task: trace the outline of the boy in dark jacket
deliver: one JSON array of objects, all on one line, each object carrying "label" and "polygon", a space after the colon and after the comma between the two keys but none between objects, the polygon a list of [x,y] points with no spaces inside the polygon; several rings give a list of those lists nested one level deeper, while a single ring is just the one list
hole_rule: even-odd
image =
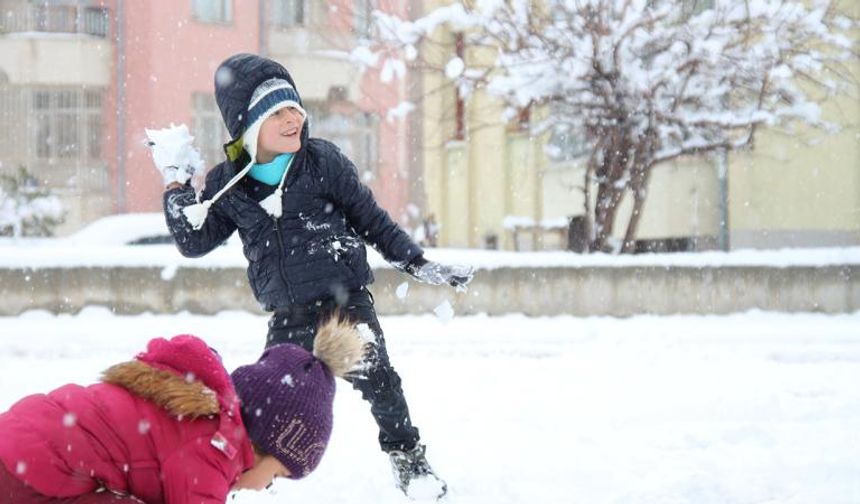
[{"label": "boy in dark jacket", "polygon": [[228,159],[208,172],[204,191],[197,197],[188,182],[199,163],[186,131],[178,138],[168,130],[149,132],[154,159],[165,180],[164,208],[169,227],[183,256],[200,257],[224,242],[235,230],[240,234],[248,264],[248,277],[254,294],[264,309],[272,312],[266,345],[288,342],[311,348],[318,321],[337,310],[370,331],[362,331],[372,340],[366,370],[351,382],[371,405],[371,411],[380,429],[379,441],[383,451],[389,453],[398,487],[412,497],[418,487],[440,497],[446,493],[446,484],[434,474],[426,459],[417,428],[412,424],[399,376],[390,364],[383,335],[367,286],[374,280],[366,258],[365,243],[370,243],[392,264],[423,282],[464,288],[473,275],[471,267],[441,265],[424,259],[422,249],[378,206],[370,190],[360,182],[356,167],[331,142],[309,137],[305,112],[291,75],[277,62],[250,54],[236,54],[222,63],[214,76],[216,100],[232,140],[224,147]]}]

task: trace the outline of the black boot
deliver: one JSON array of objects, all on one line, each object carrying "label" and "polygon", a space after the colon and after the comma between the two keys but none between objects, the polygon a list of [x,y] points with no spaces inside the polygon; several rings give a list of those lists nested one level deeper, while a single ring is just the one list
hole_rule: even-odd
[{"label": "black boot", "polygon": [[399,489],[412,500],[441,499],[447,492],[447,484],[435,474],[425,457],[425,445],[418,444],[413,449],[406,451],[393,451],[389,452],[395,482]]}]

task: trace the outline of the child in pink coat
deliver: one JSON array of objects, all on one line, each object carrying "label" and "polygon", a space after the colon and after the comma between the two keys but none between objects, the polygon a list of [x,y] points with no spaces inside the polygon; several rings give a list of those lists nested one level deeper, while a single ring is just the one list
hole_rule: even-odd
[{"label": "child in pink coat", "polygon": [[223,504],[230,489],[262,489],[276,477],[302,478],[316,468],[331,434],[334,376],[343,376],[362,358],[363,344],[353,328],[333,321],[320,328],[313,354],[291,343],[270,347],[256,363],[238,368],[230,378],[218,355],[199,338],[189,335],[153,339],[134,360],[115,365],[104,372],[100,383],[87,386],[68,384],[48,393],[25,397],[0,416],[0,502],[22,504],[84,504],[109,503]]}]

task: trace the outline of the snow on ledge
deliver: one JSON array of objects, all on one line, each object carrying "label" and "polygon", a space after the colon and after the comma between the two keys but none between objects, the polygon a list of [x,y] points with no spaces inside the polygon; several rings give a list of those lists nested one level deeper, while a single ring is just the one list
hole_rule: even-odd
[{"label": "snow on ledge", "polygon": [[[860,265],[860,247],[822,248],[763,250],[741,250],[729,252],[670,253],[633,255],[579,254],[568,252],[512,252],[477,250],[430,249],[425,252],[425,258],[441,262],[470,264],[480,269],[492,269],[514,267],[568,267],[581,268],[604,267],[672,267],[699,268],[729,266],[752,267],[780,267],[803,266],[810,267],[852,265]],[[373,267],[379,266],[371,261]]]},{"label": "snow on ledge", "polygon": [[[427,259],[450,264],[467,264],[483,270],[524,267],[531,268],[566,267],[580,268],[603,267],[673,267],[695,268],[716,267],[785,267],[798,266],[809,267],[855,265],[860,264],[860,247],[819,248],[688,253],[621,255],[594,254],[584,255],[567,252],[510,252],[473,249],[427,249],[424,254]],[[245,268],[247,264],[240,244],[233,240],[200,259],[183,258],[173,245],[154,245],[120,246],[116,245],[88,246],[62,239],[34,241],[20,240],[0,240],[0,268],[33,269],[48,268],[99,267],[140,267]],[[378,254],[368,247],[369,263],[374,268],[391,268]]]}]

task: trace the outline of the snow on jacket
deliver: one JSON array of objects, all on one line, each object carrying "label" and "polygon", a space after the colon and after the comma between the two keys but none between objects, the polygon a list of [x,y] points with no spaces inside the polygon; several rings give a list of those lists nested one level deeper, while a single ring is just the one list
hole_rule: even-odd
[{"label": "snow on jacket", "polygon": [[45,496],[70,497],[91,493],[102,487],[123,494],[132,495],[149,504],[223,504],[230,488],[242,473],[254,465],[253,449],[242,424],[238,398],[219,357],[197,337],[185,335],[166,340],[161,337],[150,341],[147,350],[132,361],[116,365],[104,372],[101,383],[88,386],[65,385],[49,393],[27,396],[0,416],[0,459],[8,471]]},{"label": "snow on jacket", "polygon": [[[366,258],[365,242],[371,244],[391,263],[403,266],[424,252],[377,204],[371,192],[360,180],[355,165],[329,141],[309,137],[307,122],[302,129],[302,146],[296,154],[285,181],[282,217],[273,219],[257,202],[273,191],[257,193],[249,188],[260,188],[261,184],[248,180],[234,186],[214,203],[202,228],[194,231],[180,210],[196,201],[193,189],[188,185],[165,192],[164,203],[167,223],[182,254],[189,257],[202,256],[226,241],[233,232],[238,230],[248,264],[248,276],[253,292],[263,308],[270,311],[296,304],[304,305],[373,283],[373,277]],[[248,54],[231,57],[223,66],[231,69],[232,79],[216,79],[216,98],[227,128],[234,139],[224,147],[228,159],[208,172],[201,200],[208,200],[225,185],[250,160],[247,152],[241,147],[244,128],[242,120],[254,89],[265,80],[276,77],[295,84],[287,70],[276,62]]]}]

